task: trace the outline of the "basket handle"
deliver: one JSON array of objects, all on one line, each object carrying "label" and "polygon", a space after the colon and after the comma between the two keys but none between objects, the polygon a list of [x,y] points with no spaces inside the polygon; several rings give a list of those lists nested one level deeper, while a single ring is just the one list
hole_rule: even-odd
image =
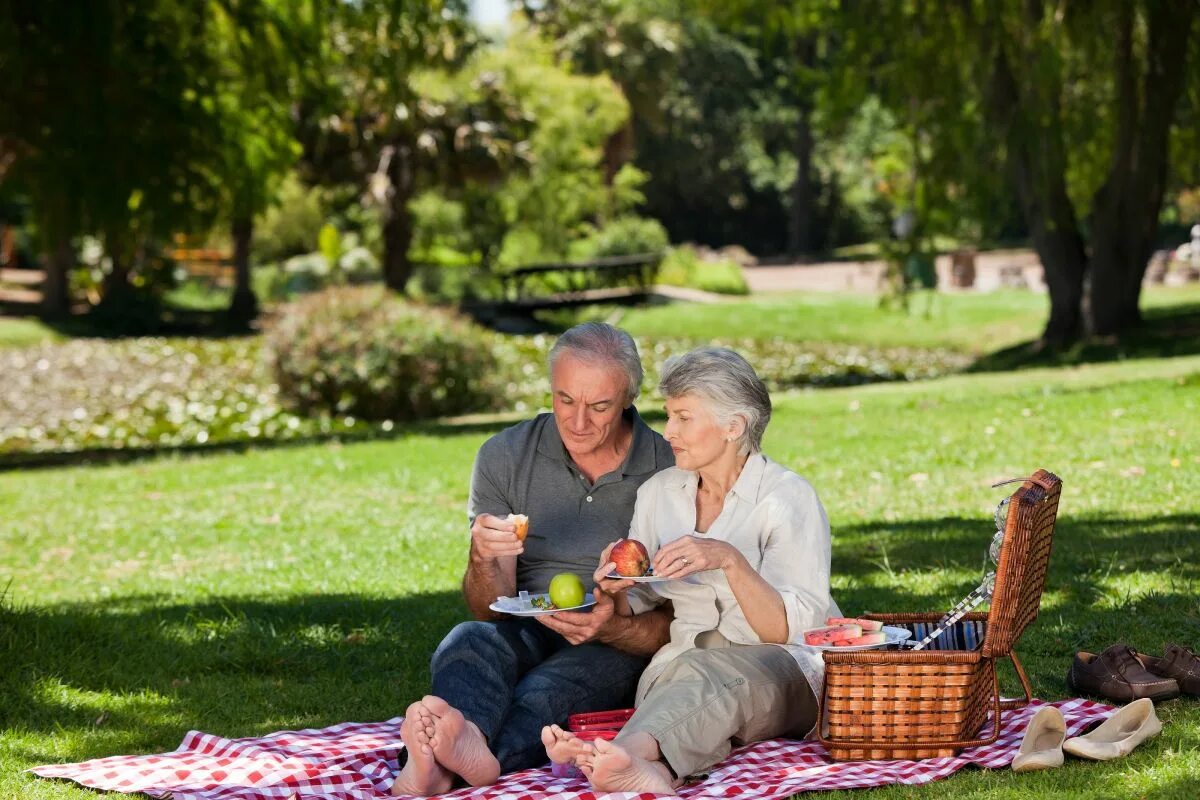
[{"label": "basket handle", "polygon": [[1043,489],[1049,491],[1052,485],[1049,481],[1035,474],[1029,476],[1017,478],[1013,478],[1000,481],[991,485],[991,488],[997,488],[1008,484],[1029,481],[1035,483]]},{"label": "basket handle", "polygon": [[817,740],[829,750],[835,746],[844,748],[849,747],[865,749],[881,749],[890,750],[928,748],[965,748],[991,744],[998,740],[1001,728],[1001,712],[1002,708],[997,671],[993,668],[992,730],[989,737],[955,741],[923,743],[919,742],[898,743],[890,741],[879,741],[868,739],[845,739],[834,742],[827,739],[822,729],[824,709],[823,704],[818,705]]},{"label": "basket handle", "polygon": [[1032,698],[1032,689],[1023,666],[1014,651],[1010,651],[1006,656],[1012,662],[1023,689],[1025,696],[1023,700],[1018,698],[1001,701],[1001,707],[1006,710],[1022,708],[1028,705]]}]

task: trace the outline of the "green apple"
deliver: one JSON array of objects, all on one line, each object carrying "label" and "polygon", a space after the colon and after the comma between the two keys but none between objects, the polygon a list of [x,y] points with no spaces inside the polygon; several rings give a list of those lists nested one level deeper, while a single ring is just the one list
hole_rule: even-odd
[{"label": "green apple", "polygon": [[551,600],[557,608],[563,609],[576,607],[584,602],[585,592],[583,583],[575,573],[559,573],[552,578],[549,587],[549,595]]}]

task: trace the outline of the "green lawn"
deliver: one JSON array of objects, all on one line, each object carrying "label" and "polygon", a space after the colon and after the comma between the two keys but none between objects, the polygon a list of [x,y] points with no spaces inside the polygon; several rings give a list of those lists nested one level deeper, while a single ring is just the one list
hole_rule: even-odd
[{"label": "green lawn", "polygon": [[[0,797],[90,798],[98,795],[63,782],[35,780],[21,771],[33,764],[174,749],[188,728],[241,737],[283,728],[392,717],[428,687],[427,658],[443,633],[466,615],[457,590],[467,543],[464,510],[470,459],[496,425],[425,427],[388,442],[279,448],[246,453],[152,460],[130,465],[0,473],[0,586],[8,583],[0,630]],[[1061,515],[1042,614],[1018,645],[1040,698],[1065,698],[1063,678],[1074,649],[1099,649],[1122,639],[1154,654],[1167,642],[1200,645],[1200,451],[1194,431],[1200,411],[1200,356],[780,394],[765,449],[815,483],[833,522],[835,595],[846,612],[943,610],[976,583],[991,534],[991,511],[1004,493],[988,484],[1044,466],[1064,477]],[[1184,698],[1159,705],[1166,731],[1123,761],[1101,765],[1071,761],[1063,769],[1025,775],[967,770],[939,784],[872,791],[872,798],[1195,798],[1200,792],[1200,699]],[[640,334],[673,312],[670,308],[631,314],[626,322]],[[759,330],[786,325],[783,300],[773,323],[764,312]],[[914,322],[913,337],[939,337],[932,327]],[[884,335],[882,324],[864,323],[862,335]],[[862,792],[841,792],[829,798],[862,798]]]},{"label": "green lawn", "polygon": [[6,317],[0,316],[0,348],[11,348],[32,346],[62,340],[64,337],[46,324],[34,318],[12,317]]},{"label": "green lawn", "polygon": [[[910,311],[880,309],[874,296],[843,293],[798,293],[759,295],[710,305],[680,304],[631,310],[621,316],[620,325],[638,337],[675,336],[710,339],[717,332],[736,331],[741,338],[844,343],[881,347],[949,348],[977,356],[1039,337],[1049,309],[1047,294],[1012,290],[977,294],[939,294],[931,299],[923,294],[913,299]],[[1200,306],[1200,284],[1183,287],[1145,289],[1141,304],[1149,317]]]}]

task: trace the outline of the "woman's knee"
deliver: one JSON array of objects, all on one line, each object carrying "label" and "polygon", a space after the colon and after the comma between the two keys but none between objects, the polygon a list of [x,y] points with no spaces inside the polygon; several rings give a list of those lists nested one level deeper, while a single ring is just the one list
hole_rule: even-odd
[{"label": "woman's knee", "polygon": [[726,683],[715,668],[707,650],[690,650],[676,657],[664,669],[656,684],[686,682],[715,690],[724,687]]}]

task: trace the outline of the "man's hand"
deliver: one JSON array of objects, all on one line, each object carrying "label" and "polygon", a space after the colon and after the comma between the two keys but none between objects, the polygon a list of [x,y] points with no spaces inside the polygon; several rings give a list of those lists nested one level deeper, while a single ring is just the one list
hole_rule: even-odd
[{"label": "man's hand", "polygon": [[566,638],[573,646],[596,639],[600,632],[614,616],[615,608],[613,598],[598,587],[594,591],[595,605],[587,612],[561,611],[551,615],[544,615],[536,617],[539,622]]},{"label": "man's hand", "polygon": [[492,560],[507,556],[514,557],[523,553],[523,543],[516,535],[516,523],[510,520],[481,512],[476,518],[471,528],[472,545],[471,554],[472,560]]},{"label": "man's hand", "polygon": [[609,595],[613,595],[634,585],[637,582],[625,578],[613,579],[606,577],[615,571],[616,564],[609,559],[610,552],[618,542],[612,542],[604,549],[599,559],[600,563],[593,575],[593,579],[596,586]]}]

